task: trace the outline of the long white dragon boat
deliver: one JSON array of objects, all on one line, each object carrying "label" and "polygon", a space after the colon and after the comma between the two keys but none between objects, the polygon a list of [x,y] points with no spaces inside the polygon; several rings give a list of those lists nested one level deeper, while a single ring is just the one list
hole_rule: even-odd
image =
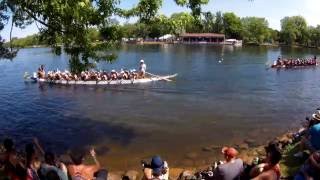
[{"label": "long white dragon boat", "polygon": [[76,80],[78,81],[72,80],[69,81],[65,80],[55,80],[43,79],[31,77],[29,79],[34,82],[45,83],[57,84],[61,84],[68,85],[68,84],[73,85],[116,85],[135,84],[141,84],[153,82],[158,81],[171,81],[171,79],[176,77],[179,74],[174,74],[172,75],[168,75],[162,76],[154,75],[146,78],[138,79],[133,79],[127,80],[121,79],[117,80],[99,81],[88,81]]}]

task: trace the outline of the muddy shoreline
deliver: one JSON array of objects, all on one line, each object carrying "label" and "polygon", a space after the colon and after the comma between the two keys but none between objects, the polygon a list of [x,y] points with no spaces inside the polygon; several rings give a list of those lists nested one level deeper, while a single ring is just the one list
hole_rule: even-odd
[{"label": "muddy shoreline", "polygon": [[[269,140],[262,145],[255,145],[256,141],[252,139],[247,139],[240,143],[233,145],[239,152],[239,156],[238,157],[242,159],[246,164],[251,164],[254,158],[258,157],[260,158],[265,157],[265,147],[269,142],[273,141],[277,141],[283,149],[288,145],[292,143],[293,139],[292,134],[298,131],[298,127],[297,129],[291,130],[286,132],[281,135]],[[215,161],[222,160],[222,156],[218,156],[213,159],[209,160],[212,162],[207,162],[199,163],[199,165],[195,165],[191,161],[196,161],[199,156],[198,153],[192,153],[186,154],[186,160],[190,162],[190,165],[171,166],[169,161],[170,173],[170,179],[176,179],[183,173],[191,174],[208,169],[208,167],[212,166]],[[110,179],[120,179],[125,176],[129,177],[131,179],[140,179],[142,176],[142,168],[140,169],[136,169],[120,170],[110,171]],[[215,145],[204,147],[200,150],[205,153],[207,152],[220,151],[222,147]]]}]

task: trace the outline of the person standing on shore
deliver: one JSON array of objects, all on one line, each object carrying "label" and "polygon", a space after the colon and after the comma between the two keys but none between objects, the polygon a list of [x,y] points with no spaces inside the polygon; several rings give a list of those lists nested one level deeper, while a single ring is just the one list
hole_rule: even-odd
[{"label": "person standing on shore", "polygon": [[140,78],[144,78],[145,76],[147,67],[143,59],[141,60],[140,61],[139,72],[139,76]]}]

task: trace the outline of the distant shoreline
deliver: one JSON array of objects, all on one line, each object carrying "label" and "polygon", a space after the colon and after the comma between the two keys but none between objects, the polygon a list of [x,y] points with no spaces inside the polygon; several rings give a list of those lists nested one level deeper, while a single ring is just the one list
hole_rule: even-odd
[{"label": "distant shoreline", "polygon": [[[281,47],[298,48],[315,49],[320,50],[320,47],[316,47],[310,46],[312,47],[300,45],[292,45],[278,44],[264,43],[260,44],[248,43],[244,43],[243,46],[248,47],[252,46],[271,47]],[[130,45],[163,45],[168,44],[173,45],[177,45],[186,44],[184,43],[165,42],[161,41],[145,41],[143,42],[137,42],[123,43],[121,44]],[[48,45],[31,45],[33,46],[17,47],[13,47],[16,48],[20,49],[39,48],[50,48],[50,46]],[[213,45],[221,46],[233,46],[231,45],[219,44],[215,44]],[[213,44],[207,44],[195,43],[193,44],[200,45],[211,45]]]}]

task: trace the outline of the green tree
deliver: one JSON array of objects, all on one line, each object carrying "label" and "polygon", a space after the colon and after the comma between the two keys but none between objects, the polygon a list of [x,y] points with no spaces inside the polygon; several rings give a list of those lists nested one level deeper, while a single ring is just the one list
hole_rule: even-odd
[{"label": "green tree", "polygon": [[101,28],[100,29],[98,33],[99,36],[97,37],[101,36],[104,41],[110,41],[115,40],[120,41],[124,36],[122,29],[120,25],[113,24],[113,25],[108,26]]},{"label": "green tree", "polygon": [[153,38],[157,38],[163,36],[163,35],[171,33],[171,24],[169,20],[166,16],[162,15],[159,16],[158,16],[148,25],[150,32],[149,37]]},{"label": "green tree", "polygon": [[305,42],[307,35],[306,36],[307,30],[307,24],[305,19],[301,16],[294,16],[290,17],[286,17],[281,20],[281,35],[283,42],[290,45],[293,44],[297,43],[302,44]]},{"label": "green tree", "polygon": [[280,32],[278,30],[274,30],[270,28],[268,29],[270,30],[268,30],[270,34],[268,42],[269,41],[271,43],[275,43],[280,41]]},{"label": "green tree", "polygon": [[121,28],[122,33],[125,38],[136,38],[137,36],[136,37],[137,25],[135,24],[130,23],[126,23],[122,25]]},{"label": "green tree", "polygon": [[[15,10],[14,6],[6,1],[2,0],[0,3],[0,30],[1,32],[4,28],[5,24],[7,24],[10,16],[8,15],[11,13],[15,11]],[[18,52],[13,50],[12,45],[10,45],[10,48],[5,47],[5,45],[4,41],[0,35],[0,59],[13,59],[16,55],[17,53]],[[17,26],[19,26],[23,16],[22,15],[20,16],[13,14],[11,19],[11,23],[10,40],[12,37],[12,32],[13,26],[17,21]],[[19,13],[18,13],[16,14],[21,14]]]},{"label": "green tree", "polygon": [[212,30],[216,33],[224,33],[224,29],[223,16],[221,12],[222,11],[218,11],[217,13],[216,11],[215,17],[214,30]]},{"label": "green tree", "polygon": [[95,42],[101,40],[101,35],[98,29],[96,28],[89,28],[88,31],[88,37],[91,42]]},{"label": "green tree", "polygon": [[138,16],[141,23],[149,23],[152,21],[153,21],[162,5],[163,1],[161,0],[140,0],[138,4],[134,7],[128,10],[118,10],[120,16],[123,16],[128,18],[134,16]]},{"label": "green tree", "polygon": [[227,38],[232,38],[241,39],[242,29],[242,25],[240,17],[236,16],[234,13],[224,13],[223,16],[223,22],[224,26],[225,34]]},{"label": "green tree", "polygon": [[114,54],[109,54],[101,53],[101,50],[108,48],[110,49],[114,43],[114,40],[97,44],[91,42],[89,37],[90,33],[90,27],[104,27],[111,22],[109,22],[109,18],[115,13],[118,0],[97,0],[93,1],[89,0],[56,0],[44,1],[22,0],[6,0],[7,5],[10,5],[11,13],[16,25],[24,25],[28,23],[30,19],[41,25],[40,28],[41,38],[47,41],[45,42],[52,47],[55,53],[60,54],[62,49],[59,43],[60,39],[65,52],[71,56],[69,62],[71,71],[76,73],[94,66],[92,60],[96,61],[105,60],[111,61],[115,59]]},{"label": "green tree", "polygon": [[190,14],[186,12],[182,12],[180,13],[176,13],[172,14],[169,20],[170,25],[171,29],[171,33],[178,35],[187,32],[193,32],[194,28],[194,21],[195,21],[194,17]]},{"label": "green tree", "polygon": [[316,26],[318,27],[315,27],[311,26],[307,28],[309,29],[307,29],[309,37],[308,46],[319,47],[320,43],[320,25]]},{"label": "green tree", "polygon": [[8,44],[12,43],[10,44],[14,47],[16,47],[21,48],[30,46],[39,45],[45,44],[43,41],[42,43],[38,34],[34,34],[36,35],[32,35],[22,38],[12,38],[11,42],[9,43]]},{"label": "green tree", "polygon": [[268,22],[265,18],[251,17],[246,17],[241,19],[243,27],[243,40],[247,43],[261,44],[261,43],[265,42],[269,39],[270,35],[269,29],[268,26]]},{"label": "green tree", "polygon": [[136,25],[137,27],[135,31],[136,37],[140,38],[144,38],[144,39],[148,37],[150,33],[150,29],[147,27],[149,26],[143,23],[137,23]]},{"label": "green tree", "polygon": [[203,32],[210,32],[210,33],[214,32],[215,18],[214,14],[210,12],[207,12],[203,13],[203,15],[204,17],[202,22],[203,26]]},{"label": "green tree", "polygon": [[208,4],[209,0],[175,0],[176,4],[181,6],[185,6],[189,8],[191,11],[192,16],[194,16],[196,20],[200,20],[201,12],[202,12],[201,10],[201,6],[204,5]]}]

